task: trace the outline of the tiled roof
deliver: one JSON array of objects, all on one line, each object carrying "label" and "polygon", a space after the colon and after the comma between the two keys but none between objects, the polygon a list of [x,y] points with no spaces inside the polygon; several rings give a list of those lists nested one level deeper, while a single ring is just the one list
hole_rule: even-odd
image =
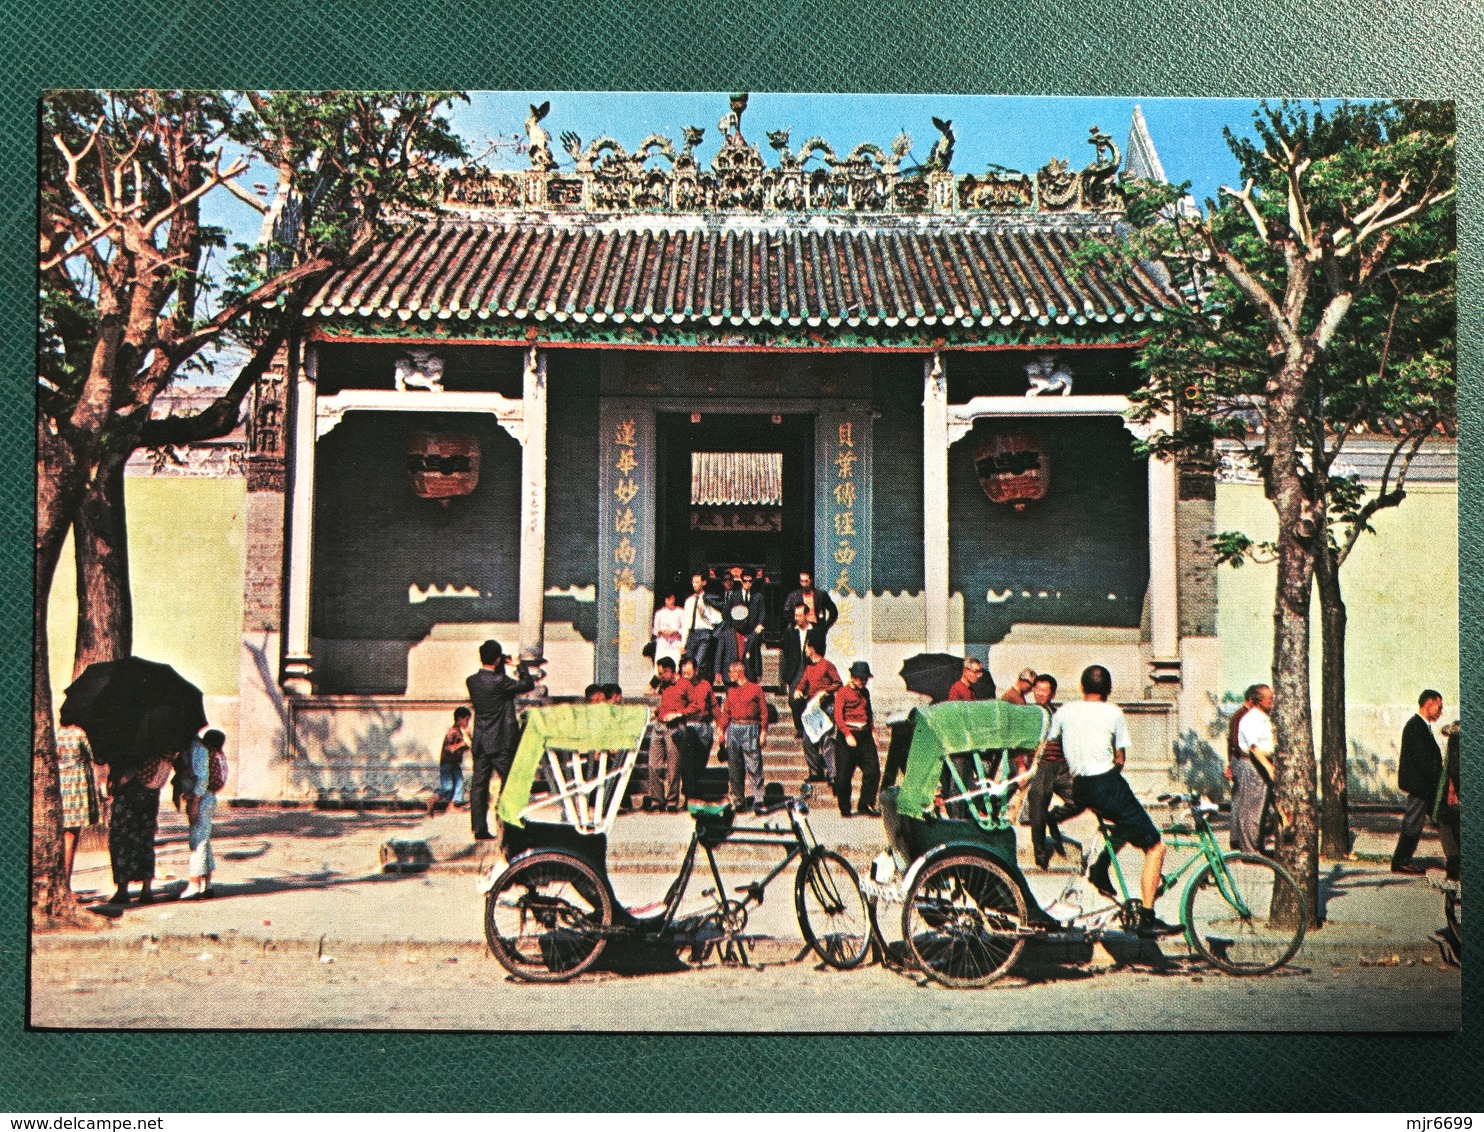
[{"label": "tiled roof", "polygon": [[362,264],[330,279],[307,308],[308,317],[456,321],[587,324],[838,327],[1076,325],[1143,321],[1169,304],[1169,292],[1156,270],[1142,265],[1122,280],[1074,266],[1074,252],[1089,239],[1115,234],[1108,219],[1032,218],[771,216],[736,218],[701,215],[525,216],[443,218],[417,224],[377,248]]}]

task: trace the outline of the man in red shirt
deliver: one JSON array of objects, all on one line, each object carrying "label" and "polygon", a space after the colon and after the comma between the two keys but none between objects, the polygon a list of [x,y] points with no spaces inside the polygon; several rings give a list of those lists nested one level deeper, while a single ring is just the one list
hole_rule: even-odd
[{"label": "man in red shirt", "polygon": [[691,745],[686,723],[690,708],[690,682],[677,677],[674,660],[662,656],[655,667],[660,686],[660,699],[656,722],[651,729],[649,761],[649,779],[644,809],[677,812],[680,807],[680,774],[683,756]]},{"label": "man in red shirt", "polygon": [[861,769],[861,789],[858,813],[864,816],[881,816],[875,802],[880,779],[880,764],[873,731],[874,717],[867,683],[873,674],[866,661],[856,661],[850,667],[850,682],[836,693],[834,711],[837,733],[841,742],[837,744],[835,790],[840,812],[843,817],[851,816],[851,790],[855,768]]},{"label": "man in red shirt", "polygon": [[949,702],[971,702],[976,699],[974,687],[983,676],[983,664],[976,659],[971,657],[965,659],[960,679],[950,687],[947,698]]},{"label": "man in red shirt", "polygon": [[685,728],[688,738],[686,749],[682,751],[680,767],[681,788],[685,795],[686,802],[700,800],[700,781],[710,753],[714,737],[713,722],[717,713],[717,699],[710,681],[698,676],[696,663],[692,657],[683,657],[680,664],[679,679],[687,683]]},{"label": "man in red shirt", "polygon": [[[824,658],[824,635],[818,630],[811,630],[805,644],[806,667],[791,697],[802,709],[814,696],[824,693],[829,696],[844,686],[834,665]],[[812,766],[821,766],[827,781],[834,782],[836,769],[833,738],[827,733],[816,745],[805,734],[803,738],[806,760]],[[809,757],[811,749],[815,752],[814,757]]]},{"label": "man in red shirt", "polygon": [[[762,751],[765,746],[768,712],[766,697],[761,686],[750,679],[744,660],[733,660],[728,671],[730,683],[718,721],[724,740],[728,769],[730,799],[737,812],[744,813],[763,801]],[[751,802],[743,795],[744,773]]]}]

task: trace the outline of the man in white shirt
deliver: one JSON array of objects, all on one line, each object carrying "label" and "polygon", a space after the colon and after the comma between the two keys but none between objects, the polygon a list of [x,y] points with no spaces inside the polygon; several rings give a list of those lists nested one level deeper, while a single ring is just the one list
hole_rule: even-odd
[{"label": "man in white shirt", "polygon": [[722,614],[709,601],[706,592],[707,581],[702,573],[694,573],[691,577],[693,592],[685,601],[683,607],[683,619],[686,635],[683,657],[693,658],[700,677],[711,680],[714,644],[714,629],[722,623]]},{"label": "man in white shirt", "polygon": [[[1181,930],[1156,918],[1154,911],[1165,853],[1160,833],[1121,774],[1130,742],[1123,710],[1108,701],[1112,688],[1111,675],[1105,667],[1095,664],[1085,669],[1080,680],[1084,700],[1063,705],[1054,715],[1046,741],[1059,740],[1068,769],[1073,776],[1073,796],[1075,803],[1092,811],[1113,827],[1114,848],[1128,842],[1145,853],[1140,890],[1141,899],[1139,935],[1149,939]],[[1098,891],[1117,898],[1109,875],[1110,859],[1104,852],[1089,870],[1088,877]]]},{"label": "man in white shirt", "polygon": [[1269,797],[1269,784],[1273,778],[1275,745],[1270,716],[1275,697],[1270,686],[1261,684],[1249,689],[1248,708],[1239,722],[1237,736],[1238,755],[1232,760],[1233,798],[1232,820],[1237,848],[1243,853],[1262,854],[1261,822]]}]

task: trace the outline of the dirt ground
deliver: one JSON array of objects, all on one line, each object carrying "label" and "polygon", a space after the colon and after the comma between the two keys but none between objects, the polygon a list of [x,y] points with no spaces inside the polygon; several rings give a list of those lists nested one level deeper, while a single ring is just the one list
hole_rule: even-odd
[{"label": "dirt ground", "polygon": [[282,956],[203,942],[200,950],[39,952],[33,957],[31,1023],[47,1028],[247,1028],[655,1031],[709,1031],[724,1017],[729,1031],[861,1031],[1302,1030],[1438,1031],[1458,1028],[1461,1016],[1460,971],[1435,960],[1391,967],[1313,965],[1252,979],[1226,977],[1184,958],[1164,969],[1051,967],[1007,978],[989,989],[954,992],[878,965],[841,973],[802,962],[748,968],[670,964],[643,973],[596,972],[567,985],[517,984],[489,957],[357,953],[339,956]]}]

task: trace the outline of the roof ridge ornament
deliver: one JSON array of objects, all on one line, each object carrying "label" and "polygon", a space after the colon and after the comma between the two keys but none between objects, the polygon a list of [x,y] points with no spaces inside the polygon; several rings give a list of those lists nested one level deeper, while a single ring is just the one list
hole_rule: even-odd
[{"label": "roof ridge ornament", "polygon": [[759,147],[747,141],[741,130],[750,95],[742,91],[729,96],[729,112],[718,121],[722,144],[706,168],[694,156],[706,133],[702,127],[684,126],[682,149],[662,134],[649,135],[632,154],[614,138],[601,136],[586,146],[572,130],[560,134],[560,144],[571,164],[557,162],[544,121],[552,104],[532,104],[525,125],[531,168],[521,171],[497,171],[476,165],[450,170],[444,177],[444,210],[484,209],[598,214],[697,213],[768,213],[938,215],[1019,215],[1039,213],[1122,213],[1125,204],[1119,181],[1120,152],[1109,136],[1093,126],[1088,141],[1095,149],[1094,161],[1077,173],[1064,159],[1053,159],[1033,176],[991,164],[982,175],[956,175],[950,170],[957,138],[951,120],[930,118],[939,135],[926,160],[903,171],[902,164],[912,150],[912,137],[903,130],[885,150],[872,142],[860,142],[842,158],[824,137],[811,137],[793,152],[788,127],[764,133],[778,160],[769,168]]}]

